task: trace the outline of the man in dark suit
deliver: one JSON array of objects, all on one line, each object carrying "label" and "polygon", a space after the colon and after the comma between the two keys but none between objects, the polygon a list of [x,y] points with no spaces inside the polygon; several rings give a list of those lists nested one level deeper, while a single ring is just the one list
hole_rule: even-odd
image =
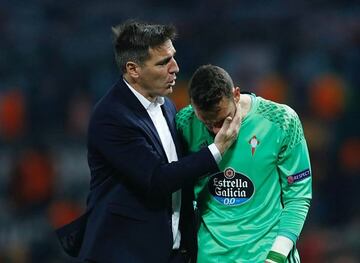
[{"label": "man in dark suit", "polygon": [[148,24],[130,21],[113,28],[116,60],[123,74],[121,78],[96,105],[91,117],[88,133],[88,161],[91,172],[90,192],[88,196],[86,213],[78,219],[57,231],[61,242],[66,252],[84,262],[134,263],[151,262],[161,263],[172,262],[186,262],[184,255],[195,263],[196,247],[196,238],[191,195],[186,194],[185,186],[201,175],[217,171],[217,162],[237,137],[240,120],[239,113],[233,119],[228,117],[213,144],[185,157],[181,157],[181,147],[176,131],[174,119],[176,112],[174,105],[166,96],[172,92],[179,69],[175,57],[175,50],[172,43],[176,33],[173,26]]}]

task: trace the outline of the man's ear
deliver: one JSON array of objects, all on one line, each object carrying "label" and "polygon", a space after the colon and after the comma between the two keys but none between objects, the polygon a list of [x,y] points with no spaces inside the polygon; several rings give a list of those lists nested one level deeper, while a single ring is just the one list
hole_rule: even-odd
[{"label": "man's ear", "polygon": [[233,89],[233,93],[234,99],[236,103],[239,102],[240,98],[240,88],[238,87],[234,87]]},{"label": "man's ear", "polygon": [[126,64],[126,70],[127,74],[131,76],[133,78],[138,78],[139,74],[140,67],[139,66],[137,63],[130,61],[129,60]]}]

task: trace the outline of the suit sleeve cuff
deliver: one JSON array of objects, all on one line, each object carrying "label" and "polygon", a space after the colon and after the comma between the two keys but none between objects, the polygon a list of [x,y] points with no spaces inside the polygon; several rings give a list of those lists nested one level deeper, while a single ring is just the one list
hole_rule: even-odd
[{"label": "suit sleeve cuff", "polygon": [[208,148],[213,156],[217,164],[219,164],[222,159],[221,154],[217,147],[216,147],[215,143],[213,143],[209,145]]}]

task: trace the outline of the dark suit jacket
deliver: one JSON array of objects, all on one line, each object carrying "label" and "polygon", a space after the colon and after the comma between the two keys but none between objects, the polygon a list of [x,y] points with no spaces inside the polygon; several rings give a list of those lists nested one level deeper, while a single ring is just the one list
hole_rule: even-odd
[{"label": "dark suit jacket", "polygon": [[191,198],[185,186],[192,183],[196,178],[207,173],[217,171],[217,166],[208,148],[182,158],[181,147],[176,133],[175,120],[176,109],[170,100],[166,98],[162,109],[170,130],[180,159],[176,162],[168,163],[167,158],[156,130],[147,112],[123,81],[119,80],[100,101],[95,107],[91,117],[88,133],[88,161],[91,172],[90,191],[87,202],[87,211],[82,217],[58,230],[58,235],[63,246],[70,255],[76,256],[81,260],[90,259],[98,262],[125,263],[149,262],[168,263],[173,244],[171,225],[171,194],[183,186],[180,226],[182,237],[181,248],[189,251],[192,256],[196,256],[196,240],[195,227]]}]

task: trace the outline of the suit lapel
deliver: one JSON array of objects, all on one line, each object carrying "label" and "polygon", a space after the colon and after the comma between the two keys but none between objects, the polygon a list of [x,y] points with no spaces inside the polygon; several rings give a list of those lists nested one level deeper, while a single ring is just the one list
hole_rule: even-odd
[{"label": "suit lapel", "polygon": [[154,143],[153,144],[154,146],[160,154],[162,154],[165,159],[167,160],[166,154],[164,148],[162,147],[162,143],[159,136],[157,131],[150,117],[145,109],[146,117],[145,114],[139,114],[139,119],[141,123],[142,121],[143,126],[147,132],[148,135],[152,138],[153,138]]},{"label": "suit lapel", "polygon": [[177,134],[175,120],[174,122],[174,118],[170,117],[172,116],[172,114],[169,108],[169,107],[166,106],[166,101],[162,107],[161,107],[163,114],[164,115],[170,131],[175,145],[178,156],[180,156],[180,146]]},{"label": "suit lapel", "polygon": [[121,78],[116,85],[115,89],[118,94],[119,100],[130,108],[132,109],[132,111],[148,136],[152,139],[153,145],[159,154],[162,155],[165,160],[167,160],[166,154],[162,146],[161,140],[155,127],[147,111],[136,97],[130,90]]}]

